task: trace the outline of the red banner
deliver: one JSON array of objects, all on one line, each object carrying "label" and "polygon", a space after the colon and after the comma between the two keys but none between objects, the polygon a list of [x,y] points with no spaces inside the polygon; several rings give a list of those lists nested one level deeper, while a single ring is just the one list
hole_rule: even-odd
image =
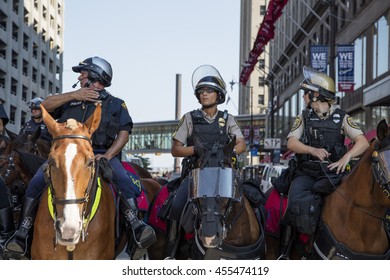
[{"label": "red banner", "polygon": [[283,7],[287,4],[288,0],[270,0],[267,11],[262,23],[261,24],[255,41],[252,49],[249,54],[248,60],[246,61],[246,65],[244,66],[240,75],[240,84],[246,85],[247,81],[255,66],[258,58],[264,50],[265,45],[274,37],[274,25],[277,19],[281,16]]}]

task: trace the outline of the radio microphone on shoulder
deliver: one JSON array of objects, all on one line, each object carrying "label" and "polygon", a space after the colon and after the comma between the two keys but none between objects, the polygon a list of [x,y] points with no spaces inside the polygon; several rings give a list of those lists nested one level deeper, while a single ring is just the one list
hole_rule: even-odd
[{"label": "radio microphone on shoulder", "polygon": [[72,88],[75,88],[80,81],[79,80],[74,84],[73,83]]}]

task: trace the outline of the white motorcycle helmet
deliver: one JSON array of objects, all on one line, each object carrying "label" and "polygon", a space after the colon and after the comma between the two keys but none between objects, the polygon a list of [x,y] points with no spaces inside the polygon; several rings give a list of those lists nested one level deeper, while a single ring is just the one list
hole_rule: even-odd
[{"label": "white motorcycle helmet", "polygon": [[221,104],[225,102],[226,90],[226,85],[217,69],[211,65],[202,65],[197,68],[193,73],[192,78],[192,84],[196,98],[200,101],[199,93],[198,95],[197,90],[204,87],[212,88],[217,92],[218,96],[217,100],[217,104]]}]

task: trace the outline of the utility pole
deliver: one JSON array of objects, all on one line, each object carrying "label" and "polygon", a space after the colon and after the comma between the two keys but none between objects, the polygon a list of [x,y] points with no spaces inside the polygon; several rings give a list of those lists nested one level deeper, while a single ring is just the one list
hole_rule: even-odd
[{"label": "utility pole", "polygon": [[254,133],[253,126],[253,86],[251,86],[250,89],[250,162],[252,167],[253,165],[253,155],[252,150],[254,149],[253,140]]},{"label": "utility pole", "polygon": [[335,18],[336,13],[336,9],[335,0],[328,0],[329,6],[330,27],[329,34],[329,46],[330,50],[329,55],[330,53],[329,70],[329,74],[331,78],[335,81],[335,64],[336,50],[335,52],[336,45],[335,41],[336,27],[336,16]]}]

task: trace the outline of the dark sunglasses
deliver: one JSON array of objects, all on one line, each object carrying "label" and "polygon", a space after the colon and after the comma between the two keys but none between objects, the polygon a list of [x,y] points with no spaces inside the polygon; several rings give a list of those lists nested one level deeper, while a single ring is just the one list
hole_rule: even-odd
[{"label": "dark sunglasses", "polygon": [[203,89],[198,89],[197,92],[199,94],[207,93],[211,93],[215,92],[215,90],[211,88],[201,88]]}]

